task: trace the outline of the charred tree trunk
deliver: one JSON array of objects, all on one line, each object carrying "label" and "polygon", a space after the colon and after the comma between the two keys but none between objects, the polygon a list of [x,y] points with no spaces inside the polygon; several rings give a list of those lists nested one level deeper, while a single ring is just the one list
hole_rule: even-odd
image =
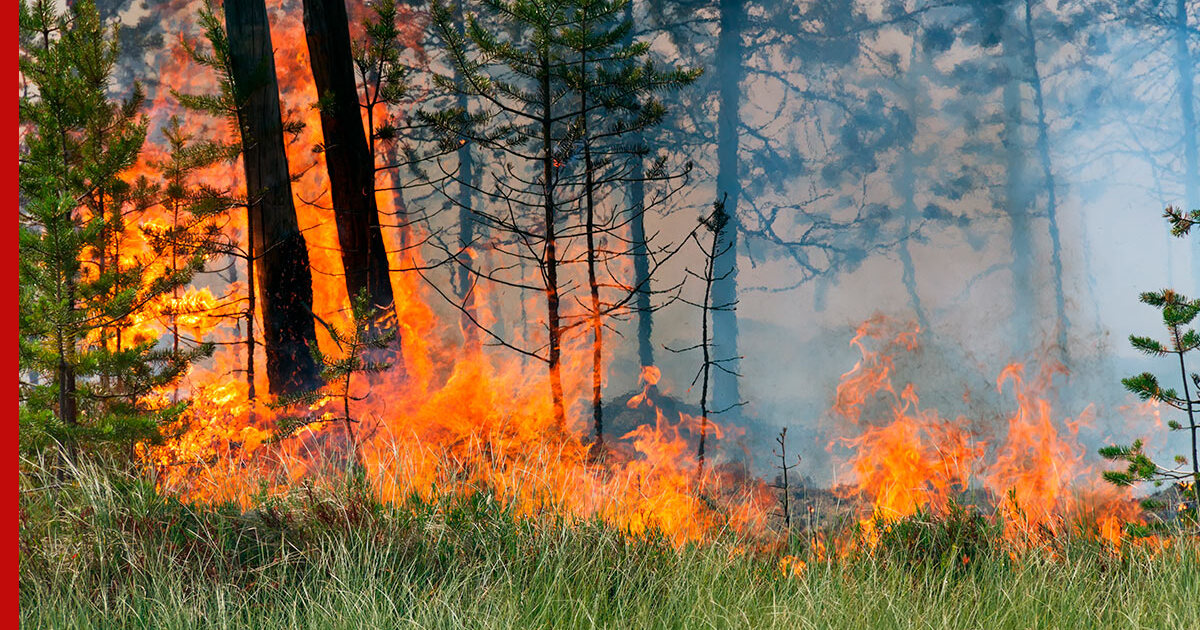
[{"label": "charred tree trunk", "polygon": [[[643,181],[644,173],[642,156],[634,155],[631,169],[628,190],[629,195],[631,252],[633,260],[634,285],[637,289],[634,307],[636,312],[638,360],[640,366],[650,366],[654,364],[654,355],[652,342],[653,316],[650,302],[651,286],[649,260],[644,217],[645,190]],[[633,1],[631,0],[625,5],[625,20],[633,24]],[[644,140],[641,131],[634,133],[632,139],[634,146],[640,146]],[[625,45],[630,46],[633,42],[633,29],[630,28],[625,39]]]},{"label": "charred tree trunk", "polygon": [[[475,168],[471,145],[464,140],[457,149],[459,191],[457,202],[459,206],[458,222],[459,232],[458,237],[459,257],[456,280],[458,296],[462,300],[464,310],[462,326],[465,345],[473,348],[479,345],[479,336],[474,321],[478,321],[474,290],[473,263],[467,249],[474,247],[477,227],[472,204],[473,190],[475,186],[474,174]],[[462,88],[462,79],[455,66],[454,76],[458,89],[456,105],[461,111],[466,112],[468,107],[468,100],[465,92]],[[462,2],[454,4],[455,27],[458,37],[465,37],[465,29]]]},{"label": "charred tree trunk", "polygon": [[729,217],[724,211],[724,201],[715,205],[711,218],[706,224],[712,232],[711,249],[707,252],[704,275],[705,287],[703,300],[701,304],[701,340],[700,347],[702,351],[701,384],[700,406],[701,410],[701,427],[697,451],[697,478],[702,481],[707,455],[707,440],[709,415],[711,411],[709,401],[710,383],[714,362],[711,352],[709,317],[720,311],[712,308],[712,290],[715,283],[715,264],[721,253],[722,232],[726,229]]},{"label": "charred tree trunk", "polygon": [[558,282],[556,228],[557,217],[554,186],[555,170],[554,142],[552,135],[552,110],[553,97],[550,80],[550,62],[548,44],[544,44],[540,56],[540,83],[542,151],[542,177],[545,239],[542,266],[548,317],[548,367],[556,427],[561,431],[565,429],[565,408],[561,372],[561,344],[560,299]]},{"label": "charred tree trunk", "polygon": [[389,271],[389,262],[383,239],[375,195],[375,163],[364,133],[355,77],[348,21],[344,0],[303,0],[305,32],[313,75],[319,98],[319,110],[324,142],[324,152],[348,293],[352,298],[365,292],[375,310],[371,323],[379,327],[394,309],[394,300]]},{"label": "charred tree trunk", "polygon": [[730,409],[741,401],[737,372],[739,361],[737,316],[733,306],[737,300],[737,241],[739,229],[737,205],[740,192],[738,139],[740,84],[743,76],[741,39],[745,8],[741,0],[720,0],[720,32],[716,51],[719,86],[718,139],[717,155],[718,161],[717,189],[719,194],[727,195],[725,209],[730,219],[718,249],[714,268],[712,342],[715,359],[724,362],[714,376],[714,409]]},{"label": "charred tree trunk", "polygon": [[290,177],[284,143],[280,105],[267,12],[263,0],[226,0],[223,8],[228,31],[233,79],[242,100],[238,113],[242,143],[248,202],[253,221],[257,280],[263,318],[267,373],[271,392],[278,394],[292,393],[312,388],[319,383],[319,372],[308,347],[316,340],[312,308],[312,284],[306,243],[299,229],[290,186]]},{"label": "charred tree trunk", "polygon": [[254,237],[256,230],[254,219],[254,213],[247,205],[247,220],[248,232],[246,256],[247,268],[247,297],[246,324],[247,335],[246,340],[248,400],[252,401],[256,400],[256,388],[255,384],[256,374],[256,358],[255,319],[257,304],[256,268],[254,257],[256,246]]},{"label": "charred tree trunk", "polygon": [[1026,54],[1025,58],[1027,77],[1032,87],[1037,118],[1037,146],[1047,198],[1047,214],[1051,251],[1051,270],[1055,301],[1056,323],[1055,340],[1061,357],[1065,360],[1068,356],[1068,337],[1069,321],[1066,313],[1060,233],[1057,218],[1057,206],[1056,185],[1053,172],[1041,77],[1039,69],[1035,37],[1032,20],[1032,0],[1025,0],[1025,32]]},{"label": "charred tree trunk", "polygon": [[[602,390],[603,384],[602,364],[603,358],[603,330],[599,286],[596,270],[597,261],[596,252],[596,234],[594,165],[591,150],[591,140],[589,136],[588,89],[585,85],[579,90],[581,133],[583,147],[585,175],[585,204],[586,258],[588,281],[590,297],[590,322],[593,339],[592,374],[592,406],[595,437],[595,454],[602,455],[604,446]],[[587,82],[587,56],[585,51],[580,58],[580,74],[582,81]],[[586,21],[583,29],[587,31]]]}]

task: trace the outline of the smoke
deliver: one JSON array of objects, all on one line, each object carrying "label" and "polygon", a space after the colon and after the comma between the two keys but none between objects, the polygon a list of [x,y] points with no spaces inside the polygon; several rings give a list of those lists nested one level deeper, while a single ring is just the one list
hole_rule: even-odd
[{"label": "smoke", "polygon": [[[838,379],[859,359],[848,343],[857,324],[877,312],[901,321],[922,321],[921,349],[899,362],[896,379],[918,383],[924,406],[984,423],[1003,417],[1012,402],[995,393],[994,378],[1010,361],[1062,361],[1070,375],[1055,379],[1055,403],[1071,418],[1095,403],[1096,423],[1081,437],[1091,452],[1103,442],[1156,432],[1156,426],[1130,426],[1121,409],[1131,404],[1118,378],[1148,370],[1173,383],[1170,367],[1134,354],[1125,340],[1129,334],[1156,334],[1160,326],[1155,311],[1136,302],[1139,291],[1171,286],[1189,294],[1200,292],[1197,243],[1171,238],[1160,216],[1165,204],[1182,204],[1189,173],[1183,156],[1188,133],[1184,125],[1169,32],[1109,11],[1105,2],[1032,2],[1028,25],[1023,2],[963,3],[927,10],[923,3],[808,1],[754,4],[748,8],[741,77],[709,74],[677,102],[657,148],[696,162],[691,188],[648,228],[668,235],[685,233],[722,191],[716,190],[716,94],[721,82],[734,81],[743,97],[739,121],[740,241],[738,314],[741,387],[746,404],[727,415],[750,430],[745,442],[757,468],[768,470],[769,438],[784,425],[804,458],[801,474],[832,482],[827,415]],[[131,77],[160,64],[190,25],[185,17],[199,3],[108,0],[100,9],[124,22],[128,45],[123,66]],[[702,6],[683,27],[638,1],[639,32],[664,60],[713,68],[719,15],[715,6]],[[654,313],[656,361],[678,397],[692,404],[699,391],[688,388],[700,358],[660,350],[699,342],[699,311],[680,301]],[[610,361],[606,394],[615,397],[637,388],[636,324],[619,322],[618,349]],[[491,294],[503,326],[515,328],[539,316],[522,292],[500,289]],[[1037,142],[1045,131],[1061,247],[1061,278],[1055,278],[1048,183]],[[697,252],[686,252],[661,270],[663,285],[702,265]],[[1056,283],[1063,286],[1067,348],[1057,347]],[[682,295],[696,302],[702,288],[690,283]],[[1039,76],[1042,104],[1035,101],[1032,69]],[[162,88],[151,84],[151,102],[162,102]],[[1030,67],[1029,33],[1038,45]],[[1199,45],[1192,33],[1188,44],[1194,59]],[[1162,441],[1157,446],[1171,453],[1178,444]]]}]

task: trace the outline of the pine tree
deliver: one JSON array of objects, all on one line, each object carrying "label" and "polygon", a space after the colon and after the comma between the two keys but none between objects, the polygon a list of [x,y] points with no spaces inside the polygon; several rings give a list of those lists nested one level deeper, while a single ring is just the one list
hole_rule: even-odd
[{"label": "pine tree", "polygon": [[568,61],[560,41],[560,26],[567,22],[569,3],[565,0],[490,0],[482,4],[496,16],[495,23],[485,27],[476,16],[470,16],[464,35],[458,35],[453,12],[439,2],[433,5],[434,26],[460,79],[457,85],[449,78],[439,78],[446,91],[461,92],[480,106],[476,112],[446,111],[429,115],[429,122],[444,129],[448,144],[472,141],[497,153],[497,189],[485,192],[489,203],[510,208],[491,215],[475,207],[473,211],[499,233],[519,235],[525,251],[517,257],[537,263],[546,305],[547,344],[545,354],[525,351],[547,364],[556,427],[565,429],[565,408],[561,369],[563,324],[560,278],[561,257],[566,245],[558,235],[570,200],[558,181],[565,151],[573,143],[568,125],[574,113],[559,100],[563,90],[561,69]]},{"label": "pine tree", "polygon": [[[1140,301],[1159,309],[1169,338],[1165,343],[1150,337],[1133,335],[1129,339],[1135,349],[1150,356],[1166,358],[1173,357],[1177,361],[1183,392],[1161,386],[1156,375],[1147,372],[1121,380],[1125,388],[1143,400],[1153,400],[1171,409],[1186,413],[1187,425],[1173,419],[1167,422],[1172,431],[1189,431],[1191,448],[1190,471],[1186,470],[1190,459],[1182,455],[1175,457],[1174,466],[1165,466],[1153,460],[1143,449],[1144,443],[1139,439],[1128,445],[1112,445],[1100,449],[1100,454],[1110,460],[1126,462],[1126,470],[1106,471],[1103,477],[1116,485],[1125,486],[1148,481],[1160,486],[1163,482],[1176,482],[1183,489],[1189,485],[1195,502],[1190,511],[1194,520],[1200,508],[1200,461],[1198,455],[1200,432],[1200,373],[1188,371],[1186,356],[1200,348],[1200,333],[1190,327],[1200,312],[1200,299],[1191,299],[1170,289],[1141,293]],[[1165,216],[1172,222],[1172,234],[1185,237],[1200,220],[1200,209],[1187,213],[1168,207]]]},{"label": "pine tree", "polygon": [[[535,287],[524,279],[505,278],[502,273],[530,262],[537,264],[547,311],[547,345],[544,353],[516,347],[485,329],[491,339],[547,363],[556,420],[560,428],[566,422],[561,373],[562,336],[575,326],[589,326],[593,334],[593,413],[598,445],[603,439],[599,373],[603,319],[627,310],[645,286],[631,286],[626,279],[602,278],[600,270],[640,245],[623,235],[628,227],[628,212],[613,210],[602,216],[600,199],[612,199],[634,171],[633,158],[644,156],[649,150],[630,141],[636,132],[661,122],[663,109],[653,93],[685,86],[697,77],[698,71],[669,69],[661,71],[645,60],[647,44],[623,44],[632,25],[623,19],[625,2],[592,0],[491,1],[482,3],[493,19],[486,26],[474,15],[462,30],[455,11],[436,3],[433,25],[446,46],[454,76],[437,78],[444,90],[466,97],[473,109],[451,108],[425,115],[426,121],[443,132],[445,149],[469,143],[493,152],[492,182],[474,181],[470,211],[494,234],[511,236],[514,245],[497,251],[517,261],[490,271],[470,270],[482,278],[523,289]],[[661,205],[683,184],[690,166],[679,173],[668,172],[664,155],[640,179],[667,183],[664,191],[638,213]],[[585,265],[589,296],[582,315],[568,312],[571,284],[563,275],[576,263]],[[619,292],[610,299],[602,299],[601,289],[611,287]],[[581,257],[568,253],[581,241],[585,244]],[[602,239],[621,245],[610,249],[600,246]],[[659,255],[654,268],[665,262]]]},{"label": "pine tree", "polygon": [[[209,137],[202,142],[233,160],[241,153],[239,111],[241,100],[234,85],[232,62],[230,58],[228,38],[223,25],[207,0],[198,13],[198,20],[210,48],[206,50],[185,42],[186,51],[193,62],[213,73],[218,88],[212,93],[198,94],[182,93],[172,88],[171,93],[185,109],[223,121],[233,130],[233,139],[228,141]],[[259,247],[255,240],[255,214],[244,200],[235,200],[226,192],[232,205],[244,207],[246,224],[246,241],[244,245],[229,243],[224,253],[244,261],[247,281],[244,309],[241,314],[245,327],[245,374],[248,400],[256,400],[256,362],[255,358],[257,342],[255,327],[257,300],[255,253]]]},{"label": "pine tree", "polygon": [[68,457],[75,458],[81,448],[117,445],[128,454],[135,443],[159,440],[159,427],[176,419],[187,402],[169,403],[154,395],[177,380],[191,361],[211,353],[212,344],[201,344],[187,351],[160,348],[156,330],[132,325],[150,315],[151,305],[187,283],[204,264],[204,253],[193,253],[167,267],[151,253],[120,251],[130,234],[127,229],[152,205],[152,188],[143,182],[133,187],[123,176],[138,160],[146,135],[146,120],[138,114],[144,98],[136,83],[122,102],[110,99],[112,75],[119,48],[114,33],[101,22],[92,0],[80,0],[61,15],[50,0],[21,1],[19,15],[21,56],[20,70],[25,89],[19,100],[21,130],[19,308],[20,422],[23,446],[36,449],[55,441],[65,445]]},{"label": "pine tree", "polygon": [[[169,222],[163,226],[152,223],[143,226],[142,230],[151,248],[170,272],[177,273],[197,258],[208,260],[216,255],[230,251],[231,245],[222,233],[218,221],[235,205],[235,201],[227,192],[193,180],[201,170],[228,160],[232,155],[226,145],[196,139],[184,129],[178,116],[173,116],[161,130],[169,151],[165,160],[154,165],[162,173],[163,183],[152,187]],[[169,301],[161,307],[172,351],[177,356],[183,356],[189,347],[195,347],[196,339],[189,339],[180,329],[180,319],[202,317],[215,323],[226,317],[221,304],[188,304],[183,298],[184,287],[178,286],[172,290]],[[228,303],[228,296],[223,296],[223,302]],[[173,394],[178,399],[178,387]]]},{"label": "pine tree", "polygon": [[[374,7],[378,18],[381,10],[389,18],[368,23],[368,32],[380,46],[368,46],[356,59],[353,53],[345,4],[343,0],[303,0],[304,23],[310,63],[319,97],[318,105],[324,142],[321,147],[329,176],[330,190],[348,293],[354,297],[365,290],[377,312],[376,325],[383,326],[395,309],[389,267],[375,195],[375,129],[372,121],[377,103],[392,98],[391,93],[404,91],[403,69],[390,45],[395,41],[395,7],[387,0]],[[355,72],[356,64],[363,73],[363,92],[376,98],[360,104]],[[364,133],[361,111],[365,107],[368,120],[367,134]],[[382,28],[390,28],[390,32],[380,33]],[[373,67],[363,68],[373,60]]]},{"label": "pine tree", "polygon": [[[321,322],[342,355],[336,357],[323,354],[316,343],[310,345],[314,363],[320,367],[324,386],[318,389],[279,397],[275,406],[283,408],[315,410],[322,415],[314,418],[311,414],[286,415],[278,419],[275,439],[280,440],[291,436],[301,429],[316,424],[331,423],[340,424],[344,428],[349,451],[348,458],[354,471],[363,471],[363,463],[358,444],[359,437],[354,427],[362,421],[352,410],[352,404],[365,398],[365,394],[356,394],[354,388],[354,376],[379,373],[391,368],[391,363],[371,359],[396,344],[397,334],[394,328],[382,329],[376,325],[377,310],[365,288],[352,298],[352,326],[348,329]],[[341,408],[320,413],[331,405]]]},{"label": "pine tree", "polygon": [[601,289],[628,281],[601,276],[620,257],[633,257],[635,269],[647,257],[649,246],[644,234],[620,235],[627,223],[641,222],[646,209],[644,198],[634,208],[602,217],[602,199],[636,178],[639,184],[667,178],[664,155],[655,160],[648,173],[642,170],[647,148],[640,143],[644,131],[661,123],[666,111],[654,92],[678,89],[692,83],[700,74],[699,70],[670,69],[662,72],[646,59],[650,46],[644,42],[633,43],[628,36],[634,25],[626,16],[625,8],[630,0],[578,0],[562,38],[576,63],[564,65],[565,83],[574,93],[578,110],[574,130],[583,158],[581,178],[586,275],[589,292],[587,319],[592,336],[592,399],[593,427],[597,449],[603,449],[603,333],[606,318],[618,314],[633,297],[635,307],[651,293],[649,270],[633,279],[632,292],[626,291],[623,303],[601,299]]}]

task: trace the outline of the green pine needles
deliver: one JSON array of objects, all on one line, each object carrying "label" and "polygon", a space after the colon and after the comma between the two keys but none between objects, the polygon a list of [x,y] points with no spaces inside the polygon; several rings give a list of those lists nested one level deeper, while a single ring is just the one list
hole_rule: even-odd
[{"label": "green pine needles", "polygon": [[[1187,425],[1173,419],[1167,422],[1171,431],[1186,431],[1190,433],[1191,454],[1189,471],[1189,459],[1181,454],[1175,457],[1170,467],[1153,460],[1144,450],[1144,442],[1139,439],[1128,445],[1111,445],[1100,449],[1100,454],[1107,459],[1124,462],[1127,466],[1124,470],[1104,471],[1104,478],[1117,485],[1128,486],[1141,482],[1151,482],[1158,486],[1167,483],[1176,483],[1181,491],[1190,491],[1195,501],[1192,506],[1180,511],[1195,521],[1200,504],[1200,463],[1197,458],[1200,406],[1200,399],[1192,397],[1200,394],[1200,373],[1189,372],[1186,357],[1200,347],[1200,335],[1191,325],[1200,313],[1200,299],[1191,299],[1170,289],[1141,293],[1140,301],[1160,310],[1168,338],[1165,342],[1146,336],[1131,335],[1130,342],[1135,349],[1150,356],[1170,359],[1177,363],[1183,391],[1163,386],[1156,375],[1148,372],[1122,379],[1124,387],[1144,401],[1153,400],[1169,408],[1186,414]],[[1164,216],[1172,223],[1172,233],[1180,237],[1188,235],[1191,228],[1200,218],[1200,210],[1184,213],[1168,206]]]},{"label": "green pine needles", "polygon": [[352,471],[360,472],[364,470],[355,429],[361,419],[352,412],[352,404],[365,399],[367,395],[354,393],[353,383],[356,375],[378,374],[390,368],[391,363],[382,359],[387,357],[397,338],[396,328],[392,326],[378,326],[375,322],[375,310],[365,290],[352,297],[352,321],[350,327],[342,327],[319,320],[340,352],[340,356],[331,356],[322,352],[316,344],[310,344],[310,350],[316,364],[321,368],[322,388],[279,397],[272,406],[283,409],[311,411],[314,407],[321,409],[333,406],[341,409],[316,417],[304,412],[278,417],[275,439],[280,440],[293,436],[302,429],[321,423],[341,423],[345,430],[348,447],[348,460]]},{"label": "green pine needles", "polygon": [[[186,401],[166,400],[158,394],[178,380],[192,361],[212,353],[212,344],[163,347],[153,327],[132,325],[154,317],[163,302],[201,270],[208,247],[189,240],[195,247],[169,246],[149,252],[129,252],[127,225],[137,225],[149,210],[161,204],[162,187],[142,179],[127,182],[127,171],[137,163],[146,137],[147,122],[139,112],[145,97],[136,83],[125,100],[111,100],[112,74],[119,50],[115,32],[103,24],[92,0],[80,0],[61,15],[52,0],[21,1],[19,9],[21,93],[19,103],[21,134],[19,165],[19,345],[21,445],[33,451],[60,443],[72,459],[83,444],[131,455],[134,444],[161,440],[160,427],[173,422],[186,407]],[[173,256],[175,264],[165,264],[163,256]]]}]

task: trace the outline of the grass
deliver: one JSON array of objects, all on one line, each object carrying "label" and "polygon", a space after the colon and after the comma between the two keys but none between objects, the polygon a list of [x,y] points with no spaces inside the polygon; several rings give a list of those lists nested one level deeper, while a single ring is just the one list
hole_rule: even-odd
[{"label": "grass", "polygon": [[755,545],[730,534],[708,544],[677,549],[662,539],[632,540],[600,522],[569,520],[551,513],[522,519],[483,495],[382,506],[354,483],[330,492],[302,488],[283,499],[262,500],[255,509],[189,505],[161,496],[142,479],[83,468],[64,484],[27,470],[22,474],[19,577],[21,626],[28,628],[524,628],[535,627],[724,628],[1200,628],[1200,544],[1182,539],[1160,555],[1138,548],[1116,556],[1082,540],[1059,540],[1052,552],[1038,551],[1013,559],[987,540],[988,524],[965,515],[946,522],[907,523],[884,534],[877,553],[826,563],[805,555],[799,540],[792,551],[808,563],[798,575],[786,576],[779,570],[780,545]]}]

